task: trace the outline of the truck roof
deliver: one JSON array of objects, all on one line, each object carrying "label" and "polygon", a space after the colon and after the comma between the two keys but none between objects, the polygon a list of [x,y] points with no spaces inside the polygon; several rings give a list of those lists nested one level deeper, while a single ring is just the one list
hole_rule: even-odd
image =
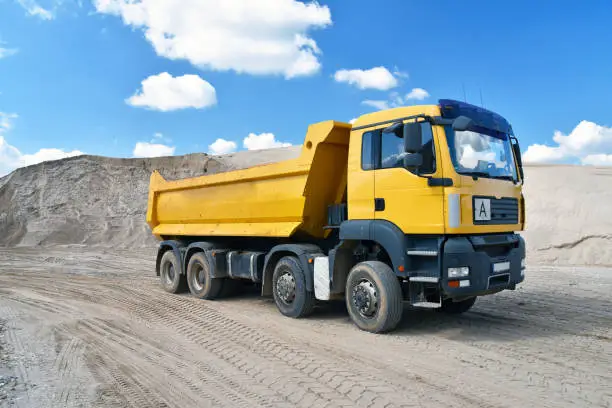
[{"label": "truck roof", "polygon": [[415,105],[413,106],[404,106],[370,113],[362,115],[352,124],[353,128],[380,122],[388,121],[397,118],[410,116],[420,114],[424,114],[434,116],[440,116],[440,107],[437,105]]}]

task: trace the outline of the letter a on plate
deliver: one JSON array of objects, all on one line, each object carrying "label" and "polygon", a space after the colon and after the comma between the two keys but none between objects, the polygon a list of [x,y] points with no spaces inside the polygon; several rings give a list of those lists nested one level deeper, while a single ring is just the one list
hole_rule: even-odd
[{"label": "letter a on plate", "polygon": [[491,221],[491,204],[490,199],[474,199],[474,221]]}]

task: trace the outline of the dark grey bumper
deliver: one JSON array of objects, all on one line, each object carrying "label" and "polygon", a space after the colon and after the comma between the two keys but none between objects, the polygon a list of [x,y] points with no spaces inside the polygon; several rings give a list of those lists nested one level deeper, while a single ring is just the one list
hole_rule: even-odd
[{"label": "dark grey bumper", "polygon": [[[441,288],[443,293],[448,297],[466,297],[483,295],[498,292],[505,289],[514,289],[516,285],[524,280],[524,272],[521,264],[525,256],[525,244],[523,238],[516,234],[503,234],[501,235],[465,237],[456,237],[447,239],[444,244],[442,254],[442,273]],[[448,269],[453,267],[470,267],[469,276],[460,278],[448,278]],[[494,271],[494,264],[504,265],[509,262],[509,269]],[[452,287],[460,284],[460,287]]]}]

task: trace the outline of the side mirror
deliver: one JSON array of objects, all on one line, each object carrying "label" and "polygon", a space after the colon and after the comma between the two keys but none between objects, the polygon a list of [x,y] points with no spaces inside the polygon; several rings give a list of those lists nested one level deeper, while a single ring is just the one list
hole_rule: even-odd
[{"label": "side mirror", "polygon": [[472,119],[469,118],[465,116],[458,116],[453,122],[452,126],[454,131],[465,131],[469,129],[472,124]]},{"label": "side mirror", "polygon": [[408,153],[404,155],[403,160],[403,164],[404,168],[409,169],[416,169],[423,165],[423,157],[421,153]]},{"label": "side mirror", "polygon": [[403,130],[404,146],[404,151],[408,153],[417,153],[421,151],[422,145],[422,130],[420,122],[413,122],[404,124]]},{"label": "side mirror", "polygon": [[512,143],[512,147],[514,155],[518,164],[518,168],[520,177],[522,182],[524,180],[524,176],[522,160],[520,147],[518,143]]}]

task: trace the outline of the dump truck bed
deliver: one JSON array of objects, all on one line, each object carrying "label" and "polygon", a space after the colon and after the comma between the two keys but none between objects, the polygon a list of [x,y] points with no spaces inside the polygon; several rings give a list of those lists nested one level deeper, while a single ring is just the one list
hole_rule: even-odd
[{"label": "dump truck bed", "polygon": [[300,155],[295,159],[233,171],[173,181],[167,181],[156,171],[151,175],[147,214],[147,221],[155,237],[198,236],[289,237],[299,232],[315,238],[324,238],[328,206],[342,202],[346,191],[348,146],[351,124],[327,121],[309,126]]}]

